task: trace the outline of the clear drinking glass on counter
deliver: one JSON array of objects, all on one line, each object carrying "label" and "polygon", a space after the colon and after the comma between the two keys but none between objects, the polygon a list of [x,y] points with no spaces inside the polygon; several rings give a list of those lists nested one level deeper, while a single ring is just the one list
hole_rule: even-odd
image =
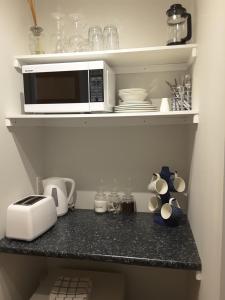
[{"label": "clear drinking glass on counter", "polygon": [[104,38],[104,49],[107,50],[114,49],[118,49],[119,47],[119,36],[118,31],[116,26],[112,25],[108,25],[106,26],[105,26],[103,34]]}]

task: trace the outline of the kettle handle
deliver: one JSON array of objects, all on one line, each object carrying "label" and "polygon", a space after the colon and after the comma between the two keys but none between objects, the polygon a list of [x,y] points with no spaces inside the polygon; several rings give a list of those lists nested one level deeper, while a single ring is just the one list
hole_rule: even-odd
[{"label": "kettle handle", "polygon": [[67,201],[68,199],[68,205],[73,195],[75,188],[75,181],[73,179],[67,178],[63,178],[66,184],[66,182],[72,183],[71,184],[71,188]]},{"label": "kettle handle", "polygon": [[186,14],[187,18],[187,36],[181,40],[183,41],[181,42],[185,43],[191,39],[192,37],[192,19],[191,14],[188,13]]}]

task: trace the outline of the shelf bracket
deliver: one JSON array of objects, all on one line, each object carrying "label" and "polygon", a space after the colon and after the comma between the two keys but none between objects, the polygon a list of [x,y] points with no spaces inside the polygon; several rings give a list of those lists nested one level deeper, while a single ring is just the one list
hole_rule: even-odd
[{"label": "shelf bracket", "polygon": [[5,126],[7,127],[11,127],[16,125],[16,121],[9,118],[6,118],[5,121]]},{"label": "shelf bracket", "polygon": [[193,122],[194,124],[198,124],[199,122],[199,115],[197,114],[193,116]]},{"label": "shelf bracket", "polygon": [[196,47],[192,49],[191,55],[188,62],[188,65],[191,66],[194,62],[197,56],[197,47]]},{"label": "shelf bracket", "polygon": [[17,72],[22,73],[22,66],[19,61],[19,60],[15,58],[13,64],[13,65]]},{"label": "shelf bracket", "polygon": [[197,281],[201,281],[202,279],[202,271],[197,271],[196,274],[196,279]]}]

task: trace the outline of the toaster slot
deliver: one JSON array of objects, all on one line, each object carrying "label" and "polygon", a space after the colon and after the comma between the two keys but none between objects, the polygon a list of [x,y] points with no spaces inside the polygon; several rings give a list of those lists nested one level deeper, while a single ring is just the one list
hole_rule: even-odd
[{"label": "toaster slot", "polygon": [[40,196],[29,196],[13,204],[15,205],[19,205],[30,206],[40,201],[41,200],[42,200],[46,197]]}]

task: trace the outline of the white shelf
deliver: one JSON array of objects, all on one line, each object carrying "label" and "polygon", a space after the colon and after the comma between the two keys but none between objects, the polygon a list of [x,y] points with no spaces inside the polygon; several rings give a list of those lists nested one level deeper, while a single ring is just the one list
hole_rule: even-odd
[{"label": "white shelf", "polygon": [[198,113],[197,111],[179,111],[175,112],[164,113],[158,112],[134,113],[115,113],[93,114],[32,114],[12,115],[6,117],[6,127],[23,126],[31,126],[64,127],[94,127],[117,126],[133,126],[160,125],[187,124],[194,124],[199,122]]},{"label": "white shelf", "polygon": [[14,66],[19,68],[23,65],[39,64],[46,63],[56,63],[98,60],[104,60],[119,73],[138,72],[150,72],[176,70],[186,70],[193,62],[197,54],[197,44],[189,44],[185,45],[152,47],[136,48],[90,52],[70,53],[51,54],[16,56],[14,62]]}]

